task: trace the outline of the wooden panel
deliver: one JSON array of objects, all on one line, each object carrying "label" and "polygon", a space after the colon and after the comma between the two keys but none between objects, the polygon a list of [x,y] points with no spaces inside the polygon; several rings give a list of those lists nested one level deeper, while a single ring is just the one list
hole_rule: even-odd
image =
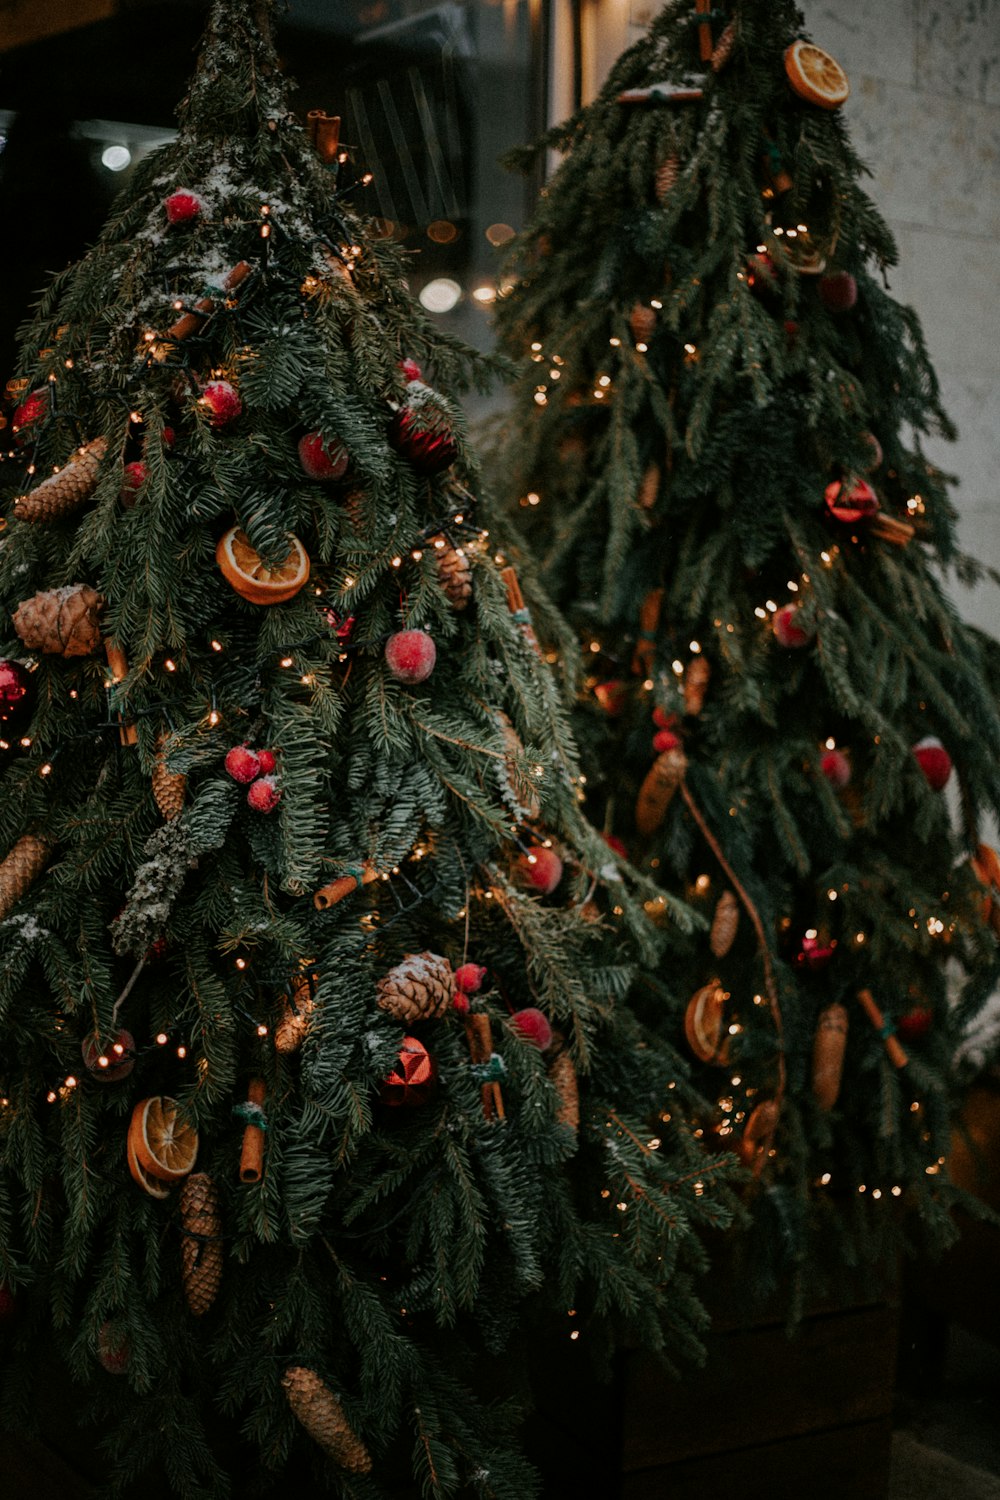
[{"label": "wooden panel", "polygon": [[115,0],[7,0],[0,13],[0,52],[5,51],[112,17],[116,9]]},{"label": "wooden panel", "polygon": [[618,1500],[706,1500],[706,1496],[739,1496],[739,1500],[791,1500],[798,1496],[808,1496],[808,1500],[886,1500],[888,1493],[891,1446],[891,1422],[887,1419],[849,1426],[787,1440],[627,1474],[623,1480]]},{"label": "wooden panel", "polygon": [[671,1381],[648,1355],[634,1354],[625,1363],[623,1469],[627,1472],[676,1462],[699,1455],[725,1452],[846,1424],[869,1421],[891,1412],[899,1313],[885,1305],[837,1313],[805,1321],[793,1339],[777,1326],[715,1334],[708,1340],[709,1358],[703,1370],[687,1373],[681,1382]]}]

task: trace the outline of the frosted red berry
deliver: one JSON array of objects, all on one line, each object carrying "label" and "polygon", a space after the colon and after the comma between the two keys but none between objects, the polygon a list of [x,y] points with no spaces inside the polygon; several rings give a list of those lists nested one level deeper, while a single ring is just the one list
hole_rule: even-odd
[{"label": "frosted red berry", "polygon": [[415,629],[401,631],[392,635],[386,643],[384,655],[390,673],[397,681],[409,685],[419,684],[430,676],[436,663],[436,646],[431,636],[425,631]]},{"label": "frosted red berry", "polygon": [[456,987],[467,994],[475,994],[479,991],[487,971],[485,967],[472,963],[465,963],[454,972],[454,979]]},{"label": "frosted red berry", "polygon": [[334,481],[340,478],[348,468],[349,456],[347,450],[343,443],[336,439],[324,443],[321,433],[313,431],[300,438],[298,445],[298,455],[304,472],[311,478],[321,481]]},{"label": "frosted red berry", "polygon": [[279,803],[281,795],[274,778],[270,776],[260,778],[252,783],[248,790],[247,797],[248,805],[257,812],[270,813]]},{"label": "frosted red berry", "polygon": [[812,638],[812,632],[803,626],[801,619],[801,611],[798,606],[788,605],[777,611],[773,618],[773,633],[779,644],[787,648],[800,648],[808,645]]},{"label": "frosted red berry", "polygon": [[655,752],[660,753],[678,747],[681,742],[679,738],[671,729],[661,729],[654,735],[652,744]]},{"label": "frosted red berry", "polygon": [[829,273],[819,279],[819,295],[825,306],[830,310],[836,312],[850,311],[857,304],[858,294],[857,283],[853,275],[845,271]]},{"label": "frosted red berry", "polygon": [[400,362],[399,367],[403,374],[406,382],[421,381],[423,378],[421,369],[415,361],[408,357]]},{"label": "frosted red berry", "polygon": [[221,379],[207,383],[202,390],[201,401],[211,412],[211,424],[216,427],[224,426],[235,420],[243,410],[242,400],[234,387],[230,382]]},{"label": "frosted red berry", "polygon": [[225,759],[225,770],[235,781],[245,784],[252,782],[261,772],[260,758],[257,752],[244,745],[231,748]]},{"label": "frosted red berry", "polygon": [[199,218],[204,210],[203,201],[197,194],[188,190],[179,189],[169,195],[164,201],[164,208],[168,222],[173,225],[189,223]]},{"label": "frosted red berry", "polygon": [[561,858],[551,849],[541,846],[537,846],[528,853],[520,855],[517,864],[517,872],[521,884],[547,895],[554,891],[562,878],[563,866]]},{"label": "frosted red berry", "polygon": [[544,1051],[552,1044],[553,1032],[549,1020],[540,1009],[529,1007],[518,1011],[511,1017],[511,1025],[524,1039]]},{"label": "frosted red berry", "polygon": [[265,775],[271,775],[276,769],[276,757],[272,751],[265,749],[256,752],[260,774]]},{"label": "frosted red berry", "polygon": [[848,757],[841,751],[835,749],[824,752],[820,762],[822,773],[832,785],[839,790],[845,788],[851,781],[851,766]]}]

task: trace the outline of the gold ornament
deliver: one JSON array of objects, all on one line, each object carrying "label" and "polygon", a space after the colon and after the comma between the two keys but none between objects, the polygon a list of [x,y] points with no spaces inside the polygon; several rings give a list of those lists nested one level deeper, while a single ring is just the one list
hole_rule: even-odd
[{"label": "gold ornament", "polygon": [[454,995],[454,977],[449,960],[428,951],[408,955],[377,983],[377,1005],[407,1026],[421,1019],[439,1018],[451,1008]]},{"label": "gold ornament", "polygon": [[35,835],[26,834],[17,841],[0,865],[0,919],[5,918],[43,870],[51,857],[52,847],[46,840]]},{"label": "gold ornament", "polygon": [[373,1462],[364,1444],[350,1426],[339,1401],[314,1371],[295,1365],[285,1372],[282,1383],[290,1408],[301,1425],[319,1446],[342,1467],[352,1473],[363,1474],[370,1472]]},{"label": "gold ornament", "polygon": [[717,904],[710,932],[710,947],[714,957],[722,958],[730,951],[737,933],[739,921],[739,905],[733,892],[727,890],[721,895]]},{"label": "gold ornament", "polygon": [[673,796],[683,780],[687,767],[686,757],[680,746],[676,746],[659,754],[644,779],[637,798],[635,813],[635,825],[639,834],[645,837],[652,835],[661,825]]},{"label": "gold ornament", "polygon": [[[454,611],[459,612],[466,609],[472,596],[472,575],[469,560],[464,550],[455,548],[442,536],[431,539],[440,584]],[[438,542],[443,542],[444,546],[438,546]]]},{"label": "gold ornament", "polygon": [[13,617],[14,629],[29,649],[71,657],[90,655],[100,643],[99,615],[104,602],[101,596],[85,583],[37,593],[21,603]]},{"label": "gold ornament", "polygon": [[17,499],[14,511],[15,519],[31,522],[49,522],[76,509],[88,499],[96,487],[100,471],[100,464],[107,451],[107,440],[101,437],[87,444],[76,451],[61,470],[45,479],[28,494]]},{"label": "gold ornament", "polygon": [[180,1195],[182,1276],[186,1300],[193,1315],[200,1316],[207,1312],[218,1292],[223,1272],[222,1224],[216,1184],[207,1173],[198,1172],[185,1179]]}]

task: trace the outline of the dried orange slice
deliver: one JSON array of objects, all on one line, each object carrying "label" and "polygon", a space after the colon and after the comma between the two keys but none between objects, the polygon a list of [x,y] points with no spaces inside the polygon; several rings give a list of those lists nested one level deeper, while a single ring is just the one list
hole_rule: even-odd
[{"label": "dried orange slice", "polygon": [[692,1052],[700,1061],[726,1067],[729,1059],[729,1037],[724,1028],[724,1017],[727,994],[717,979],[699,989],[691,998],[686,1009],[684,1023],[685,1037]]},{"label": "dried orange slice", "polygon": [[850,84],[845,72],[832,56],[810,42],[798,39],[787,48],[784,56],[785,70],[790,84],[795,93],[808,102],[830,110],[837,108],[845,102],[850,92]]},{"label": "dried orange slice", "polygon": [[193,1168],[198,1148],[198,1135],[193,1127],[181,1119],[179,1104],[167,1096],[152,1096],[138,1102],[133,1111],[128,1134],[128,1147],[143,1172],[160,1181],[173,1182],[185,1177]]},{"label": "dried orange slice", "polygon": [[127,1141],[126,1149],[129,1171],[136,1183],[148,1194],[158,1199],[163,1199],[169,1196],[170,1189],[166,1184],[146,1173],[136,1158],[130,1131]]},{"label": "dried orange slice", "polygon": [[300,541],[293,536],[290,552],[282,563],[273,567],[267,567],[242,530],[234,526],[221,537],[216,548],[216,560],[226,580],[239,595],[252,603],[268,605],[284,602],[295,596],[307,583],[310,571],[309,557]]}]

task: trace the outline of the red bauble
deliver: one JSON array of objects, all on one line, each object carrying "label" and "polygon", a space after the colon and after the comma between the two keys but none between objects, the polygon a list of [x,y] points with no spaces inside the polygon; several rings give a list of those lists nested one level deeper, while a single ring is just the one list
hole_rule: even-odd
[{"label": "red bauble", "polygon": [[794,605],[786,605],[774,614],[772,625],[774,635],[779,644],[787,648],[800,648],[809,645],[814,633],[803,626],[800,619],[801,607]]},{"label": "red bauble", "polygon": [[843,481],[836,480],[827,485],[824,493],[826,506],[831,515],[838,521],[849,524],[871,518],[879,509],[879,501],[871,485],[863,480],[852,480],[849,486]]},{"label": "red bauble", "polygon": [[0,723],[23,716],[31,708],[31,674],[18,662],[4,659],[0,661]]},{"label": "red bauble", "polygon": [[10,1324],[15,1319],[17,1308],[17,1301],[14,1292],[4,1284],[0,1284],[0,1327]]},{"label": "red bauble", "polygon": [[414,629],[396,632],[387,641],[384,652],[386,662],[391,674],[397,681],[409,685],[415,685],[423,682],[432,674],[436,661],[436,646],[431,636],[423,630]]},{"label": "red bauble", "polygon": [[109,1374],[118,1375],[126,1373],[130,1363],[131,1351],[127,1336],[111,1322],[104,1322],[99,1330],[97,1344],[97,1356],[101,1365]]},{"label": "red bauble", "polygon": [[257,752],[257,757],[260,774],[265,776],[270,775],[276,770],[276,757],[272,751],[266,749]]},{"label": "red bauble", "polygon": [[402,1042],[397,1062],[381,1086],[379,1091],[381,1102],[393,1107],[414,1107],[423,1104],[434,1090],[437,1070],[433,1059],[422,1042],[411,1036],[405,1036]]},{"label": "red bauble", "polygon": [[653,737],[652,745],[654,752],[659,753],[678,747],[681,743],[680,739],[671,729],[660,729]]},{"label": "red bauble", "polygon": [[818,936],[811,937],[807,935],[802,938],[800,950],[796,956],[795,962],[798,967],[806,969],[810,972],[817,972],[825,968],[832,960],[835,950],[835,946],[821,941]]},{"label": "red bauble", "polygon": [[845,788],[851,781],[851,765],[847,756],[841,751],[835,749],[824,752],[820,763],[822,772],[829,782],[838,790]]},{"label": "red bauble", "polygon": [[515,869],[516,877],[521,885],[548,895],[558,886],[563,874],[563,863],[555,851],[539,844],[529,852],[518,857]]},{"label": "red bauble", "polygon": [[402,372],[407,382],[421,382],[423,378],[421,369],[414,360],[407,358],[399,362],[399,368]]},{"label": "red bauble", "polygon": [[228,381],[222,379],[209,382],[203,388],[200,400],[211,412],[211,426],[220,427],[227,425],[239,417],[243,409],[241,398],[233,385]]},{"label": "red bauble", "polygon": [[456,987],[468,995],[478,993],[487,972],[485,967],[472,963],[465,963],[454,972],[454,979]]},{"label": "red bauble", "polygon": [[597,684],[594,689],[595,696],[602,709],[611,717],[619,717],[625,709],[627,700],[628,686],[624,681],[617,679]]},{"label": "red bauble", "polygon": [[678,722],[678,715],[673,712],[668,712],[658,706],[652,710],[652,719],[657,728],[669,730],[675,728]]},{"label": "red bauble", "polygon": [[952,771],[952,761],[950,755],[938,739],[929,736],[913,746],[913,752],[930,787],[936,791],[944,790]]},{"label": "red bauble", "polygon": [[112,1042],[103,1043],[96,1033],[88,1034],[81,1043],[81,1052],[84,1065],[89,1073],[100,1082],[111,1083],[119,1082],[129,1076],[135,1066],[136,1054],[134,1036],[123,1028],[117,1032]]},{"label": "red bauble", "polygon": [[542,1051],[546,1050],[551,1044],[553,1037],[552,1027],[548,1019],[540,1009],[529,1007],[518,1011],[511,1017],[511,1024],[522,1037]]},{"label": "red bauble", "polygon": [[122,484],[120,490],[120,498],[127,509],[131,509],[136,503],[137,493],[148,480],[148,467],[144,461],[134,461],[125,465],[123,472]]},{"label": "red bauble", "polygon": [[856,280],[848,271],[838,271],[822,276],[819,281],[819,295],[825,306],[830,310],[836,312],[850,311],[857,304],[858,292]]},{"label": "red bauble", "polygon": [[457,457],[458,445],[449,427],[436,413],[403,405],[395,414],[390,425],[388,437],[392,446],[407,459],[420,474],[431,475],[449,467]]},{"label": "red bauble", "polygon": [[602,834],[603,840],[611,850],[623,858],[628,858],[628,853],[627,848],[624,842],[618,836],[611,834]]},{"label": "red bauble", "polygon": [[42,420],[47,415],[49,404],[49,393],[47,387],[41,387],[30,393],[15,409],[12,415],[12,431],[16,438]]},{"label": "red bauble", "polygon": [[339,479],[348,468],[349,456],[346,448],[339,440],[335,439],[325,444],[320,433],[313,431],[301,438],[298,444],[298,454],[303,469],[308,476],[318,481],[334,481]]},{"label": "red bauble", "polygon": [[188,190],[179,189],[169,195],[163,202],[168,222],[173,225],[194,222],[204,210],[203,202],[197,194]]},{"label": "red bauble", "polygon": [[244,744],[231,748],[225,758],[225,769],[232,778],[242,784],[247,784],[255,780],[262,772],[260,758],[257,752]]},{"label": "red bauble", "polygon": [[274,811],[281,798],[281,793],[273,776],[262,776],[250,786],[247,795],[248,805],[254,810],[265,814]]},{"label": "red bauble", "polygon": [[921,1038],[927,1034],[933,1025],[933,1012],[931,1007],[927,1005],[916,1005],[896,1022],[895,1028],[897,1036],[903,1041],[912,1042]]}]

